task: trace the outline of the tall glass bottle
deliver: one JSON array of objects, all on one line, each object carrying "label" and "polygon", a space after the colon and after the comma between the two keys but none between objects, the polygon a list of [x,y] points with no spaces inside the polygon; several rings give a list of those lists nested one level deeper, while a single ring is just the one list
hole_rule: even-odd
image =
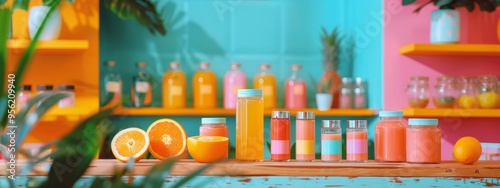
[{"label": "tall glass bottle", "polygon": [[171,62],[170,65],[171,69],[166,72],[163,79],[163,108],[184,108],[186,101],[186,77],[184,73],[180,68],[179,62]]},{"label": "tall glass bottle", "polygon": [[367,106],[366,101],[367,97],[366,96],[365,81],[361,78],[357,77],[355,80],[354,93],[354,108],[359,109],[368,107]]},{"label": "tall glass bottle", "polygon": [[262,90],[250,89],[240,89],[238,92],[238,96],[236,112],[236,160],[263,161],[264,157],[264,112],[262,94]]},{"label": "tall glass bottle", "polygon": [[209,63],[205,62],[201,62],[199,65],[200,69],[194,74],[193,79],[193,92],[194,108],[216,108],[217,94],[217,80],[216,76],[209,68]]},{"label": "tall glass bottle", "polygon": [[270,70],[270,65],[265,63],[260,65],[260,72],[254,77],[253,86],[254,84],[254,89],[259,89],[263,91],[264,107],[265,109],[269,109],[276,108],[277,94],[277,90],[276,79],[272,72]]},{"label": "tall glass bottle", "polygon": [[100,100],[102,104],[106,104],[109,100],[117,101],[115,100],[121,100],[122,92],[122,82],[121,75],[115,71],[115,67],[116,63],[115,61],[108,61],[105,63],[106,67],[106,73],[103,80],[104,91],[101,94],[101,100]]},{"label": "tall glass bottle", "polygon": [[290,77],[286,82],[285,85],[285,108],[293,109],[294,108],[306,108],[307,106],[307,90],[306,83],[300,74],[301,65],[299,65],[295,64],[291,66],[292,70],[292,73]]},{"label": "tall glass bottle", "polygon": [[240,63],[231,63],[231,70],[226,73],[224,79],[224,108],[229,109],[236,109],[237,93],[238,89],[245,89],[246,87],[246,77],[244,73],[240,69]]},{"label": "tall glass bottle", "polygon": [[339,108],[342,109],[348,109],[353,108],[353,91],[352,80],[353,79],[344,77],[343,79],[342,77],[342,82],[340,90],[339,101]]},{"label": "tall glass bottle", "polygon": [[147,65],[145,62],[139,62],[138,64],[137,62],[138,70],[137,74],[133,77],[133,81],[131,87],[131,95],[132,101],[135,107],[146,107],[151,106],[152,98],[152,80],[151,76],[147,73],[145,69]]}]

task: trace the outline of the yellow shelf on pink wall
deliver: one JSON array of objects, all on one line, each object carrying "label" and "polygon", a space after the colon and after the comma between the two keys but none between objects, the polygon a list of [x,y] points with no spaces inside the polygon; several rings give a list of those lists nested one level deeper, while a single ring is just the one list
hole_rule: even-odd
[{"label": "yellow shelf on pink wall", "polygon": [[[86,40],[55,40],[51,41],[39,41],[36,47],[36,53],[53,54],[65,54],[80,53],[89,48],[89,42]],[[7,45],[8,48],[11,53],[21,53],[25,51],[29,46],[30,40],[22,39],[11,39],[13,40],[8,40]]]},{"label": "yellow shelf on pink wall", "polygon": [[409,44],[404,46],[400,48],[400,54],[407,55],[427,55],[442,56],[446,55],[469,56],[500,56],[500,44],[419,44],[413,43],[415,44]]},{"label": "yellow shelf on pink wall", "polygon": [[425,108],[407,108],[403,109],[404,117],[433,117],[437,118],[452,117],[475,118],[500,118],[500,109],[447,109]]}]

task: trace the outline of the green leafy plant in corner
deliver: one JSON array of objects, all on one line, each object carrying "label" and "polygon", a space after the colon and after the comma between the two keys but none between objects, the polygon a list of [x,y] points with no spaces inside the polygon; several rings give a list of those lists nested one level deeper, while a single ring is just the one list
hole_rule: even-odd
[{"label": "green leafy plant in corner", "polygon": [[[434,4],[434,5],[439,7],[439,9],[453,9],[461,7],[465,8],[470,12],[474,11],[476,4],[479,6],[479,10],[481,11],[492,12],[496,10],[496,6],[500,6],[500,0],[428,0],[428,1],[418,7],[413,12],[417,13],[426,6],[430,4]],[[417,0],[402,0],[402,5],[410,5],[417,2]]]}]

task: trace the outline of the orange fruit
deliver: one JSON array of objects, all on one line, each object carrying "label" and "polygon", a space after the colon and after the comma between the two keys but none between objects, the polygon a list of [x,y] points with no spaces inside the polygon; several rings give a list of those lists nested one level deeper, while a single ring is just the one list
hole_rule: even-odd
[{"label": "orange fruit", "polygon": [[149,150],[152,155],[156,158],[163,161],[169,157],[181,156],[185,151],[187,147],[187,136],[186,132],[182,126],[177,121],[170,119],[159,119],[151,124],[147,130],[147,134],[150,140]]},{"label": "orange fruit", "polygon": [[228,154],[228,144],[229,142],[227,137],[217,136],[194,136],[188,138],[188,149],[189,153],[193,158],[195,160],[199,162],[206,163],[212,162],[226,158]]},{"label": "orange fruit", "polygon": [[111,144],[111,148],[112,152],[116,159],[122,162],[126,162],[130,157],[134,158],[136,162],[143,158],[148,148],[150,141],[145,131],[141,129],[137,128],[128,128],[118,132],[113,138]]},{"label": "orange fruit", "polygon": [[453,152],[454,153],[454,157],[460,162],[464,164],[472,164],[476,162],[480,157],[482,153],[482,148],[480,142],[475,138],[470,136],[466,136],[459,139],[455,144]]}]

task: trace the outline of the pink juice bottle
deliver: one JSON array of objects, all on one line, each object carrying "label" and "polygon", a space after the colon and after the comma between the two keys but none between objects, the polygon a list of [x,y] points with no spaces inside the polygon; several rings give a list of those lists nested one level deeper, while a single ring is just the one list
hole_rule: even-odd
[{"label": "pink juice bottle", "polygon": [[240,63],[231,63],[231,70],[226,73],[224,79],[224,108],[229,109],[235,109],[236,107],[237,95],[237,91],[240,89],[245,89],[246,87],[246,77],[244,73],[240,69]]},{"label": "pink juice bottle", "polygon": [[300,69],[301,69],[301,65],[294,64],[293,66],[292,64],[292,74],[285,84],[285,108],[291,109],[296,108],[306,108],[307,106],[307,89],[306,82],[302,78],[299,73]]}]

